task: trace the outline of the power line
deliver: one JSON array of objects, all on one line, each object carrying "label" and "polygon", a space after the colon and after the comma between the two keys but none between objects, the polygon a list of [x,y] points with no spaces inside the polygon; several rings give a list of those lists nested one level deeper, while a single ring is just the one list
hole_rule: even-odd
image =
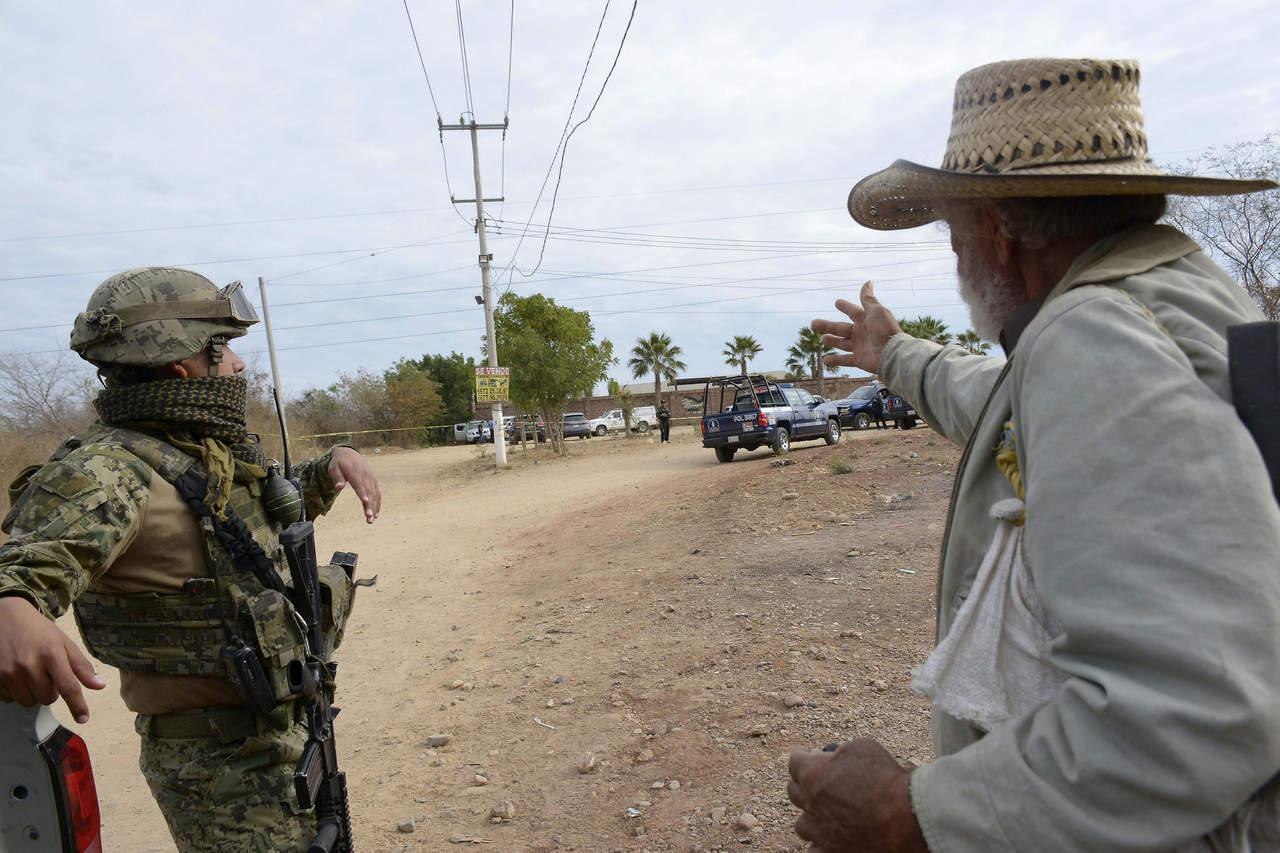
[{"label": "power line", "polygon": [[[283,351],[325,347],[338,347],[355,344],[360,345],[390,340],[397,340],[467,332],[484,331],[482,327],[474,328],[440,330],[402,335],[368,338],[344,341],[324,342],[283,347],[276,347],[277,351]],[[250,350],[244,352],[245,355],[254,355],[263,354],[267,350]]]},{"label": "power line", "polygon": [[[418,247],[433,245],[430,241],[390,246],[367,248],[322,251],[277,255],[173,263],[168,265],[184,267],[201,266],[269,260],[274,260],[342,254],[348,254],[357,252],[368,253],[386,252],[397,249]],[[23,275],[19,276],[0,277],[0,282],[33,280],[119,272],[118,268],[65,272]]]},{"label": "power line", "polygon": [[[439,108],[434,96],[416,32],[408,5],[408,0],[403,0],[405,10],[415,48],[419,57],[420,64],[437,120],[438,128],[443,124]],[[444,177],[446,182],[446,188],[452,200],[453,194],[449,178],[449,173],[447,161],[447,152],[445,147],[442,129],[439,133]],[[467,221],[452,203],[449,208],[465,223],[470,227],[471,223]],[[468,103],[469,101],[469,86],[468,82]]]},{"label": "power line", "polygon": [[[851,286],[848,281],[841,281],[829,287],[817,288],[775,288],[764,293],[645,308],[605,310],[597,312],[597,316],[610,316],[626,314],[739,314],[743,315],[810,314],[819,309],[785,309],[771,308],[767,310],[747,311],[722,310],[702,312],[687,310],[688,308],[770,297],[781,294],[827,292]],[[485,331],[479,327],[462,329],[439,330],[402,335],[367,337],[355,340],[327,342],[276,348],[280,351],[312,348],[329,346],[333,347],[474,331]],[[281,327],[279,331],[335,325],[351,325],[373,320],[345,320]],[[946,302],[913,305],[910,310],[943,309],[961,306],[961,302],[950,301]],[[375,318],[380,320],[408,318],[466,312],[473,309],[469,308],[382,318]],[[913,281],[940,277],[936,275],[877,279],[881,284],[899,281]],[[62,353],[66,351],[65,346],[55,349],[17,352],[11,355],[38,355]],[[259,354],[266,350],[246,350],[242,355]],[[563,301],[574,301],[584,296]]]},{"label": "power line", "polygon": [[520,238],[512,254],[511,261],[498,277],[499,279],[514,268],[515,259],[536,213],[537,209],[568,133],[574,110],[583,87],[597,43],[605,21],[611,0],[606,0],[604,8],[589,50],[588,56],[566,118],[565,124],[543,180],[534,202]]},{"label": "power line", "polygon": [[465,38],[460,0],[455,0],[456,15],[463,75],[465,98],[468,114],[474,119],[474,115],[469,67],[465,43]]},{"label": "power line", "polygon": [[[349,297],[341,297],[280,304],[279,308],[307,305],[315,305],[406,296],[466,289],[473,289],[475,285],[464,285],[455,287],[420,290],[404,291],[382,294],[365,294]],[[755,260],[753,257],[656,268],[658,270],[675,269],[722,264],[742,263]],[[595,273],[582,273],[584,274],[539,279],[528,284],[542,284],[549,281],[570,280],[593,277]],[[783,257],[804,257],[813,255],[830,254],[829,252],[802,252]],[[647,272],[642,269],[631,272]]]},{"label": "power line", "polygon": [[412,208],[362,212],[238,220],[210,223],[166,226],[151,226],[139,228],[70,233],[51,235],[36,235],[0,238],[0,243],[23,242],[89,237],[112,236],[131,234],[216,228],[246,225],[253,225],[349,218],[416,213],[425,213],[444,209],[444,206],[435,208]]},{"label": "power line", "polygon": [[[898,251],[907,252],[931,250],[947,247],[946,241],[916,241],[899,243],[879,242],[870,243],[767,240],[725,237],[704,237],[674,234],[657,234],[606,229],[577,228],[562,226],[550,231],[550,237],[571,241],[604,243],[615,245],[666,248],[730,249],[756,251],[794,250],[800,248],[839,251]],[[503,235],[501,226],[497,226],[498,234]]]},{"label": "power line", "polygon": [[572,128],[562,147],[560,158],[560,165],[547,222],[548,228],[548,233],[544,238],[540,251],[538,261],[533,270],[526,274],[520,271],[526,277],[536,273],[542,262],[549,233],[549,227],[553,217],[558,194],[558,190],[561,183],[568,144],[576,130],[588,121],[591,117],[602,96],[615,69],[630,28],[639,0],[633,0],[633,6],[613,61],[607,73],[596,98],[586,116]]},{"label": "power line", "polygon": [[381,279],[367,279],[355,281],[335,282],[283,282],[278,279],[267,279],[277,287],[300,287],[317,288],[344,287],[395,282],[418,278],[422,278],[473,269],[475,264],[468,264],[462,266],[387,278]]},{"label": "power line", "polygon": [[[654,293],[705,287],[751,287],[751,282],[808,279],[814,275],[857,271],[861,275],[867,271],[940,260],[950,261],[949,255],[936,258],[916,259],[871,265],[861,265],[803,272],[791,272],[762,277],[716,278],[678,282],[622,278],[636,273],[571,273],[527,282],[526,286],[534,286],[556,281],[582,279],[606,280],[640,284],[659,284],[664,286],[638,290],[633,290],[560,298],[563,303],[615,297],[628,297]],[[314,300],[278,304],[277,308],[318,305],[396,297],[473,290],[473,284],[440,288]],[[395,315],[373,318],[318,322],[279,327],[278,331],[333,325],[342,325],[414,318],[464,312],[475,309],[467,308]],[[47,325],[0,329],[0,332],[32,331],[66,327],[66,322]],[[897,279],[877,279],[883,283],[904,280],[921,280],[938,277],[938,273]],[[849,277],[836,279],[817,280],[834,283],[838,287],[850,286]],[[781,292],[805,292],[813,288],[784,288]],[[470,269],[470,265],[456,269]]]},{"label": "power line", "polygon": [[511,0],[510,5],[509,31],[508,68],[508,75],[506,91],[506,99],[504,109],[504,117],[509,114],[510,108],[510,99],[512,72],[513,38],[514,38],[514,0]]},{"label": "power line", "polygon": [[428,89],[434,112],[439,116],[440,112],[434,97],[434,93],[430,83],[429,77],[421,50],[419,42],[408,5],[408,0],[404,0],[404,7],[410,28],[413,41],[419,58],[422,71]]},{"label": "power line", "polygon": [[[514,0],[510,0],[509,34],[508,53],[508,73],[504,111],[504,125],[509,122],[514,32]],[[505,145],[507,133],[505,127],[502,134],[500,162],[500,186],[499,197],[504,200],[499,204],[500,216],[505,214]]]},{"label": "power line", "polygon": [[[361,256],[268,279],[271,283],[281,287],[346,287],[395,282],[444,274],[470,269],[470,265],[388,278],[325,283],[303,282],[284,282],[283,279],[347,263],[363,260],[401,248],[433,244],[446,234],[425,243],[368,252]],[[531,286],[550,282],[586,278],[606,279],[651,272],[702,266],[708,264],[690,264],[625,271],[603,272],[571,272],[528,281]],[[470,289],[470,285],[424,290],[400,291],[389,294],[367,294],[335,300],[308,300],[304,302],[284,303],[277,307],[323,304],[333,301],[348,301],[455,291]],[[852,250],[869,251],[915,251],[934,250],[944,245],[946,241],[914,241],[902,244],[877,244],[853,245]],[[813,254],[828,254],[849,251],[851,247],[840,245],[809,244],[798,242],[792,247],[813,250],[785,257],[797,257]],[[61,322],[48,324],[0,329],[0,333],[61,328],[67,324]],[[712,262],[711,265],[744,262],[753,258],[743,258]],[[782,247],[785,241],[773,241]],[[900,264],[920,262],[915,259]],[[342,250],[366,252],[368,250]],[[205,262],[220,263],[229,261]]]},{"label": "power line", "polygon": [[[812,273],[785,273],[774,276],[741,278],[737,279],[673,284],[662,282],[664,286],[637,290],[617,291],[561,298],[558,302],[565,303],[620,297],[629,297],[654,293],[688,290],[707,287],[721,288],[728,287],[769,289],[768,293],[760,295],[773,295],[784,292],[797,293],[809,292],[816,289],[809,287],[771,288],[766,285],[753,285],[752,282],[774,281],[798,278]],[[283,331],[334,325],[348,325],[435,316],[472,311],[473,307],[466,307],[362,319],[347,319],[278,327],[276,331]],[[351,297],[346,299],[313,301],[302,303],[284,303],[277,307],[318,304],[318,302],[349,301],[364,297]],[[835,283],[832,288],[815,288],[821,290],[850,286],[848,279],[827,279]],[[869,269],[869,267],[847,267],[831,270],[817,271],[827,273]],[[435,292],[470,290],[475,286],[468,285],[460,287],[443,288]]]},{"label": "power line", "polygon": [[[185,262],[176,265],[187,266],[210,265],[358,253],[363,253],[361,259],[404,249],[450,244],[457,241],[445,240],[457,232],[449,232],[423,241],[387,246],[306,252],[291,254]],[[648,226],[725,221],[783,215],[791,215],[829,209],[819,209],[768,212],[764,213],[615,227],[611,229],[574,229],[583,232],[616,232],[623,228],[636,228]],[[948,244],[945,240],[927,241],[916,240],[897,243],[866,243],[828,244],[845,248],[887,251],[897,247],[940,246]],[[20,276],[0,277],[0,282],[67,277],[118,272],[117,268],[31,274]],[[682,238],[678,235],[665,235],[663,239],[716,240],[726,241],[737,238]],[[809,245],[802,241],[766,241],[772,245]],[[269,280],[275,281],[288,276],[278,276]],[[352,284],[371,283],[367,281],[359,281]],[[317,267],[310,271],[325,268]],[[559,226],[567,229],[571,226]]]},{"label": "power line", "polygon": [[[623,314],[644,313],[667,313],[677,309],[753,299],[765,298],[795,291],[790,288],[781,288],[771,292],[734,297],[677,304],[653,308],[604,310],[597,312],[597,316],[611,316]],[[842,289],[851,287],[851,283],[846,282],[827,287],[811,289],[807,292],[822,292]],[[911,280],[917,280],[921,277],[911,277]],[[883,281],[893,281],[896,279],[886,279]]]},{"label": "power line", "polygon": [[[388,253],[397,249],[393,249],[385,251],[374,251],[360,257],[337,261],[327,264],[265,279],[270,282],[282,286],[289,286],[280,283],[285,279],[355,262]],[[443,240],[447,237],[452,236],[452,232],[428,239],[424,245],[438,244],[437,241]]]},{"label": "power line", "polygon": [[[139,228],[14,237],[0,237],[0,243],[21,242],[147,233],[254,225],[393,215],[428,213],[446,209],[446,206],[421,208],[399,208],[386,210],[223,221],[210,223],[145,227]],[[585,201],[606,198],[613,199],[696,192],[701,193],[728,190],[856,180],[843,175],[826,178],[815,178],[747,184],[718,185],[581,196],[573,196],[568,199]],[[718,219],[689,221],[719,221]],[[843,210],[843,208],[827,208],[831,210]]]}]

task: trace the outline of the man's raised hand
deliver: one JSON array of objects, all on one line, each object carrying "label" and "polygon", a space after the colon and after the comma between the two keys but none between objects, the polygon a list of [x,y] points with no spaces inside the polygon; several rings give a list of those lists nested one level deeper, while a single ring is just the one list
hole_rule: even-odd
[{"label": "man's raised hand", "polygon": [[840,298],[835,303],[835,307],[849,318],[849,322],[814,319],[810,326],[816,331],[823,333],[822,342],[848,353],[824,356],[824,362],[831,366],[852,366],[878,375],[881,355],[888,340],[902,330],[893,314],[876,299],[872,282],[866,281],[860,290],[861,306]]}]

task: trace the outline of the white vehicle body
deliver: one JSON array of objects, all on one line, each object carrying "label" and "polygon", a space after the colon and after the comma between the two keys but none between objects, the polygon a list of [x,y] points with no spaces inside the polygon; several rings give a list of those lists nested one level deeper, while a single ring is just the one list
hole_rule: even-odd
[{"label": "white vehicle body", "polygon": [[470,444],[487,442],[492,440],[491,429],[486,421],[476,421],[454,424],[454,439],[456,443],[465,443]]},{"label": "white vehicle body", "polygon": [[[589,424],[594,435],[602,436],[609,432],[621,431],[625,428],[621,409],[617,408],[609,411],[599,417],[592,419]],[[643,406],[632,409],[631,429],[641,433],[647,432],[651,428],[656,429],[658,425],[655,406]]]},{"label": "white vehicle body", "polygon": [[0,851],[22,851],[26,853],[101,853],[100,816],[94,781],[86,747],[80,738],[61,726],[47,706],[24,708],[14,703],[0,702],[0,792]]}]

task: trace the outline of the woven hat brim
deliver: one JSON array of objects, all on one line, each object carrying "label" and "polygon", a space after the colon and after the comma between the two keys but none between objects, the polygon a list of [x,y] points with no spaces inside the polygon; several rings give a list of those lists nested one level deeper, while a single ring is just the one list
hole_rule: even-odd
[{"label": "woven hat brim", "polygon": [[1266,179],[1229,179],[1166,174],[1147,163],[1123,162],[1080,164],[1038,168],[1031,172],[992,174],[967,174],[932,168],[901,159],[856,183],[848,196],[848,211],[861,225],[878,230],[897,230],[920,226],[941,218],[933,208],[937,200],[1166,194],[1185,195],[1220,195],[1241,194],[1277,188],[1280,184]]}]

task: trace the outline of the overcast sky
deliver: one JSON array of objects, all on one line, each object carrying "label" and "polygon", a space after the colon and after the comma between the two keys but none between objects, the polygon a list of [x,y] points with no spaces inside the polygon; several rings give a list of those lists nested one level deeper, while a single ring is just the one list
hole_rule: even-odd
[{"label": "overcast sky", "polygon": [[[628,383],[627,357],[637,338],[660,330],[683,350],[688,376],[728,372],[721,350],[733,335],[753,335],[764,347],[752,369],[780,369],[799,329],[869,277],[898,316],[933,314],[958,333],[969,327],[944,233],[935,226],[880,233],[854,225],[843,205],[853,182],[901,157],[937,166],[944,150],[955,78],[970,67],[996,60],[1043,55],[1138,58],[1142,65],[1142,98],[1153,159],[1164,165],[1280,129],[1280,5],[1270,2],[1168,2],[987,5],[908,3],[639,0],[624,43],[632,2],[515,2],[461,0],[463,40],[454,2],[409,0],[426,79],[402,2],[55,3],[7,0],[0,12],[4,133],[0,141],[0,294],[0,354],[65,350],[71,320],[101,279],[129,267],[165,264],[193,268],[221,284],[240,278],[258,303],[258,276],[265,277],[286,393],[291,396],[358,370],[380,372],[401,358],[456,351],[480,359],[483,318],[474,207],[448,201],[475,196],[469,133],[437,131],[437,108],[445,123],[510,121],[510,131],[479,133],[484,196],[506,198],[487,205],[495,292],[541,293],[592,316],[597,335],[611,340],[619,360],[610,375]],[[260,325],[236,346],[256,368],[269,368]],[[556,155],[565,128],[584,119],[599,99],[559,160]]]}]

